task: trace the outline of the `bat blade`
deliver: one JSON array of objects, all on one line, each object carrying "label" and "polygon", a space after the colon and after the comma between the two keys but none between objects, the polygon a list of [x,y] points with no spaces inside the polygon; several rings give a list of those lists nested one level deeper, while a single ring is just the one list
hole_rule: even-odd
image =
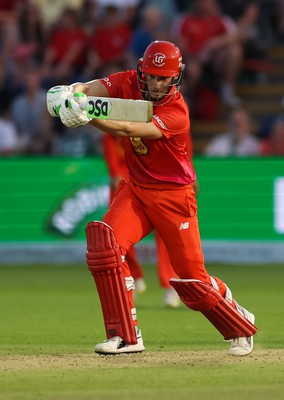
[{"label": "bat blade", "polygon": [[88,113],[88,117],[92,119],[103,119],[116,120],[136,122],[149,122],[152,120],[153,112],[153,103],[149,101],[139,100],[122,99],[116,98],[98,97],[88,96],[88,100],[87,102],[86,109]]}]

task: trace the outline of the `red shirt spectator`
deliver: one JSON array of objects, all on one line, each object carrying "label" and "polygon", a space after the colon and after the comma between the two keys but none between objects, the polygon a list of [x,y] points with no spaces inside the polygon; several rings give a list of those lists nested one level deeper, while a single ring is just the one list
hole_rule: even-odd
[{"label": "red shirt spectator", "polygon": [[75,11],[71,10],[66,10],[63,14],[61,23],[58,28],[54,33],[51,39],[49,46],[53,53],[53,63],[57,64],[63,61],[70,53],[73,55],[72,59],[72,63],[76,65],[83,65],[84,62],[83,51],[85,49],[87,37],[83,29],[78,26],[77,24]]},{"label": "red shirt spectator", "polygon": [[196,15],[187,15],[184,19],[182,23],[180,31],[184,41],[185,49],[189,54],[196,54],[200,52],[208,42],[211,39],[227,33],[227,28],[222,17],[218,15],[214,15],[205,17],[200,17]]},{"label": "red shirt spectator", "polygon": [[67,81],[71,79],[75,79],[76,73],[82,69],[85,63],[85,52],[87,41],[87,36],[85,32],[78,24],[76,10],[70,9],[65,9],[62,14],[58,22],[58,26],[54,31],[48,44],[48,46],[44,56],[43,67],[43,76],[55,81]]},{"label": "red shirt spectator", "polygon": [[[243,56],[243,49],[238,36],[238,29],[236,24],[230,17],[222,15],[218,6],[217,0],[194,0],[193,3],[192,11],[183,17],[177,31],[177,40],[180,48],[186,59],[187,71],[186,77],[187,88],[191,102],[191,109],[192,115],[196,114],[199,95],[198,90],[203,88],[218,92],[223,103],[232,108],[240,105],[240,100],[235,94],[235,86],[241,67]],[[205,77],[209,70],[210,72],[209,76]],[[218,98],[216,98],[214,103],[218,103]]]},{"label": "red shirt spectator", "polygon": [[101,25],[95,29],[94,33],[90,37],[90,41],[89,45],[90,53],[95,52],[99,58],[101,62],[121,62],[125,61],[125,53],[130,43],[132,35],[132,32],[130,28],[119,16],[118,9],[112,5],[105,8],[105,16]]},{"label": "red shirt spectator", "polygon": [[131,34],[129,27],[125,24],[122,23],[118,25],[111,28],[106,27],[102,27],[97,29],[95,34],[91,38],[91,49],[96,51],[102,62],[103,61],[115,61],[121,58],[128,46],[130,42]]}]

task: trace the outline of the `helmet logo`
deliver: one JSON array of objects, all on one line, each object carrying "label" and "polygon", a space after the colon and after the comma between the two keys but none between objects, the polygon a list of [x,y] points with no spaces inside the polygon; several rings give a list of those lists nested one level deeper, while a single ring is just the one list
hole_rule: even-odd
[{"label": "helmet logo", "polygon": [[166,57],[165,54],[161,53],[156,53],[155,52],[154,57],[152,61],[154,65],[158,67],[163,67],[161,66],[165,65],[165,61],[164,61]]}]

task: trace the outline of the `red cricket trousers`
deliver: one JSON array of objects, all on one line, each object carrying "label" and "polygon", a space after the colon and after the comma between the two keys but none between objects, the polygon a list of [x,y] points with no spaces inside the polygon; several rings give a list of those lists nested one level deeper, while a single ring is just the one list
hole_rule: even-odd
[{"label": "red cricket trousers", "polygon": [[[168,281],[172,278],[177,278],[177,276],[173,270],[169,257],[167,249],[160,236],[156,232],[155,234],[157,251],[157,255],[158,263],[157,263],[159,283],[162,288],[173,288]],[[134,279],[142,278],[144,277],[144,273],[143,269],[138,260],[135,247],[133,246],[127,249],[126,261],[129,267],[131,275]],[[110,205],[114,199],[116,195],[116,190],[110,190]]]},{"label": "red cricket trousers", "polygon": [[[197,279],[211,284],[210,276],[205,268],[198,223],[196,198],[194,190],[192,185],[164,184],[143,186],[130,181],[122,181],[117,189],[115,198],[112,202],[109,210],[103,220],[112,228],[123,255],[126,255],[129,248],[155,229],[163,241],[168,251],[170,261],[175,272],[181,279]],[[226,291],[226,286],[220,279],[216,278],[220,291],[223,297]],[[123,267],[125,276],[131,276],[127,263]]]}]

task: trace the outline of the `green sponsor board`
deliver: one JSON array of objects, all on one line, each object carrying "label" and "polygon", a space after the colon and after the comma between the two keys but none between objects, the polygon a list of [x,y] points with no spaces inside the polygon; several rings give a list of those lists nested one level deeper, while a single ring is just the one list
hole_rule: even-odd
[{"label": "green sponsor board", "polygon": [[198,198],[200,227],[202,239],[207,240],[284,240],[284,159],[278,158],[242,158],[220,159],[202,158],[194,161],[200,187]]},{"label": "green sponsor board", "polygon": [[70,239],[81,240],[85,238],[85,225],[89,220],[102,218],[108,208],[109,194],[108,176],[106,166],[103,160],[82,159],[59,159],[49,158],[27,159],[20,159],[0,160],[0,179],[1,183],[0,200],[0,241],[36,241],[43,242]]},{"label": "green sponsor board", "polygon": [[[108,209],[109,190],[107,169],[103,159],[29,158],[0,159],[0,242],[65,242],[71,240],[85,240],[85,226],[88,221],[101,219]],[[200,186],[198,197],[200,229],[202,238],[206,240],[284,240],[284,159],[216,159],[196,158],[194,162]]]}]

